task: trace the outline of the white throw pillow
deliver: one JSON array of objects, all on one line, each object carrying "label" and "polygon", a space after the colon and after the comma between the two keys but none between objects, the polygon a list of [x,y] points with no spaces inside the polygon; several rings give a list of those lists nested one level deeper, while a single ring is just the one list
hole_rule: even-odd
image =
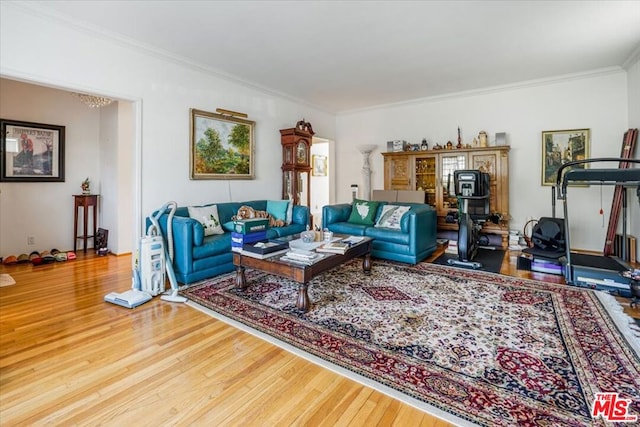
[{"label": "white throw pillow", "polygon": [[291,199],[289,199],[288,207],[287,208],[286,217],[285,221],[286,225],[290,225],[292,223],[293,207],[293,200]]},{"label": "white throw pillow", "polygon": [[207,236],[217,234],[224,234],[224,231],[220,223],[218,214],[217,205],[210,205],[212,206],[196,207],[188,207],[189,216],[201,223],[204,229],[204,235]]},{"label": "white throw pillow", "polygon": [[395,229],[401,229],[400,221],[405,213],[410,210],[410,206],[383,205],[380,217],[374,227],[379,227]]}]

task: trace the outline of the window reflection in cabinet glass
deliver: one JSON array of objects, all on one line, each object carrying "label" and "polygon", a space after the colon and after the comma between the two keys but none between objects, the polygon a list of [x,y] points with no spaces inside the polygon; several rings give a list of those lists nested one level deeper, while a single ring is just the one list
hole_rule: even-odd
[{"label": "window reflection in cabinet glass", "polygon": [[453,178],[454,170],[465,169],[466,161],[466,157],[463,155],[456,155],[454,156],[444,156],[442,159],[441,179],[442,179],[444,194],[455,195]]},{"label": "window reflection in cabinet glass", "polygon": [[292,198],[293,194],[292,183],[292,178],[293,172],[291,171],[287,171],[285,172],[284,173],[284,191],[283,198],[289,199]]}]

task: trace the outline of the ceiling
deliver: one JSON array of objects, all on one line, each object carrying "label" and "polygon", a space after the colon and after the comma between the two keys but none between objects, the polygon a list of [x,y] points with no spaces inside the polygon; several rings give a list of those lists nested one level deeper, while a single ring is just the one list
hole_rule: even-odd
[{"label": "ceiling", "polygon": [[429,97],[476,90],[621,66],[638,55],[640,47],[640,1],[214,1],[92,1],[74,0],[33,2],[38,9],[73,23],[206,69],[218,75],[285,95],[335,113]]}]

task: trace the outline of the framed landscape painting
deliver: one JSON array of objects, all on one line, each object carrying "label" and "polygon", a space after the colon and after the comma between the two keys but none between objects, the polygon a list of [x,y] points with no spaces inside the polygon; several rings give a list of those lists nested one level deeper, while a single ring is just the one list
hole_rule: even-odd
[{"label": "framed landscape painting", "polygon": [[255,122],[232,116],[191,109],[190,150],[190,178],[195,180],[200,179],[254,179],[254,130]]},{"label": "framed landscape painting", "polygon": [[65,140],[65,126],[44,124],[0,119],[0,130],[2,137],[0,155],[0,181],[9,182],[64,182]]},{"label": "framed landscape painting", "polygon": [[[589,158],[590,142],[590,129],[573,129],[571,130],[547,131],[542,131],[542,186],[553,186],[556,182],[558,169],[565,163],[578,160],[583,160]],[[575,166],[581,168],[585,168],[586,164]]]}]

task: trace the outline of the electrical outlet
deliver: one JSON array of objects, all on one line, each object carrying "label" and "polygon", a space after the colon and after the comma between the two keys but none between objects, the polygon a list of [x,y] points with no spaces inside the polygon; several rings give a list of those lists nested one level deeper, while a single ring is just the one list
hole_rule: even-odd
[{"label": "electrical outlet", "polygon": [[28,236],[27,239],[27,245],[35,245],[35,237],[33,236]]}]

